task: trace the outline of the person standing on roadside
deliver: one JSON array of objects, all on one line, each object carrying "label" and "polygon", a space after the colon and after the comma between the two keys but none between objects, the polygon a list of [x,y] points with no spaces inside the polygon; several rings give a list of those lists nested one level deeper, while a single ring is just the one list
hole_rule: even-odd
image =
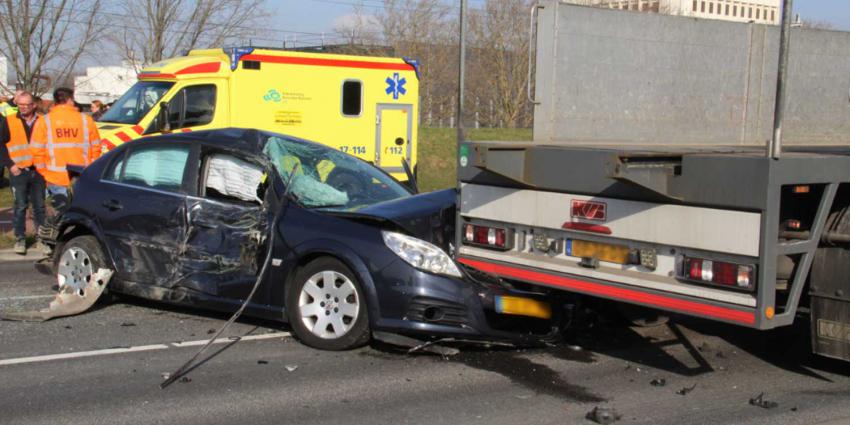
[{"label": "person standing on roadside", "polygon": [[45,182],[34,166],[30,142],[33,129],[39,118],[33,96],[25,91],[16,96],[17,113],[8,115],[0,124],[0,161],[4,167],[9,169],[10,177],[10,184],[14,198],[14,209],[13,224],[16,241],[14,249],[17,254],[25,255],[27,251],[25,236],[26,224],[26,213],[28,206],[32,204],[32,210],[36,233],[38,228],[44,224],[45,216],[44,200],[45,196]]},{"label": "person standing on roadside", "polygon": [[101,142],[95,122],[89,115],[80,113],[75,106],[72,89],[61,87],[53,92],[53,105],[49,112],[37,121],[33,130],[31,146],[34,164],[37,170],[45,179],[48,193],[51,197],[52,205],[59,213],[63,212],[67,204],[70,181],[66,166],[70,164],[87,166],[101,155]]}]

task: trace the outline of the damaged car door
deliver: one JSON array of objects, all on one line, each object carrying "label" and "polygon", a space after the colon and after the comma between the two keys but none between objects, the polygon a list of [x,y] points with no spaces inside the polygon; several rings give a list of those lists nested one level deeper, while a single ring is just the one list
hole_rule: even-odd
[{"label": "damaged car door", "polygon": [[178,284],[218,297],[233,300],[242,300],[246,298],[255,282],[260,260],[260,252],[264,247],[268,225],[267,211],[263,207],[263,199],[266,177],[263,168],[247,159],[234,154],[204,146],[201,151],[198,195],[187,197],[188,225],[184,240],[180,247]]},{"label": "damaged car door", "polygon": [[99,217],[106,241],[115,261],[117,277],[124,281],[168,287],[178,271],[176,253],[187,228],[187,194],[193,185],[192,176],[187,166],[193,154],[192,145],[187,143],[160,142],[139,144],[127,150],[123,156],[115,159],[104,175],[102,181],[104,191],[101,204],[92,207],[100,210]]}]

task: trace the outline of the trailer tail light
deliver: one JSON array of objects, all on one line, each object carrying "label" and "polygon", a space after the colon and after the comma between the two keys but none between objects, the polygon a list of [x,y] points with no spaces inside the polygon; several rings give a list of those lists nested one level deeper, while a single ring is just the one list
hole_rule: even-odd
[{"label": "trailer tail light", "polygon": [[683,270],[686,278],[690,280],[723,286],[749,290],[753,289],[754,283],[754,267],[751,265],[745,265],[715,261],[704,259],[685,257]]},{"label": "trailer tail light", "polygon": [[503,250],[507,250],[511,248],[509,241],[513,238],[508,238],[513,234],[506,229],[495,227],[467,224],[465,224],[463,230],[463,242],[469,244],[498,249]]}]

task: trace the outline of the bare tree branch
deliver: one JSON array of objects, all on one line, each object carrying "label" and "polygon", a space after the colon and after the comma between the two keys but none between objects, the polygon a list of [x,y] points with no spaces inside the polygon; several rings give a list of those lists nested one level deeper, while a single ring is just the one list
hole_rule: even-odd
[{"label": "bare tree branch", "polygon": [[63,81],[68,78],[79,60],[93,45],[95,33],[95,18],[102,0],[3,0],[0,15],[0,47],[16,75],[17,81],[27,90],[39,95],[49,88],[52,81]]}]

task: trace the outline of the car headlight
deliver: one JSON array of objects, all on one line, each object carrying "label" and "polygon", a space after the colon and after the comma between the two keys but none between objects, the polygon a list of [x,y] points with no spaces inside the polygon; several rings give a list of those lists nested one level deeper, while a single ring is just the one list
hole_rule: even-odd
[{"label": "car headlight", "polygon": [[422,240],[395,232],[382,231],[383,239],[387,247],[391,250],[407,263],[418,269],[434,273],[457,277],[462,277],[460,270],[448,255],[440,248],[432,244]]}]

